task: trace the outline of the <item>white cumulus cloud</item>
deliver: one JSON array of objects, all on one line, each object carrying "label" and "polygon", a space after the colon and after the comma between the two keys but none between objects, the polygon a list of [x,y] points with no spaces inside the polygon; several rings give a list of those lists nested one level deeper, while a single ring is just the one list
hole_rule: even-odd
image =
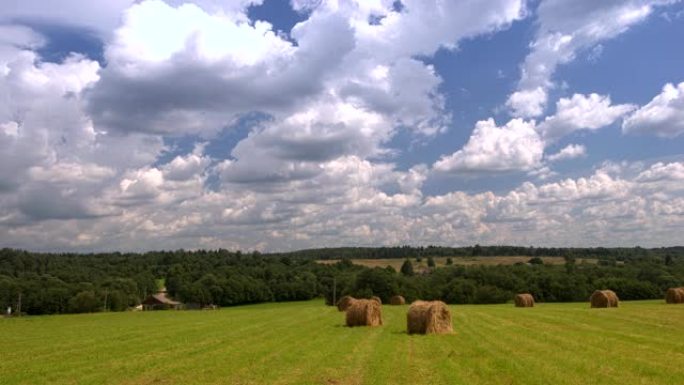
[{"label": "white cumulus cloud", "polygon": [[624,120],[622,127],[624,133],[631,134],[631,133],[650,134],[662,137],[669,138],[675,137],[684,134],[684,82],[674,85],[669,83],[664,86],[661,93],[653,98],[650,102],[640,108]]},{"label": "white cumulus cloud", "polygon": [[536,37],[530,45],[531,50],[521,67],[521,77],[516,91],[510,95],[507,104],[515,117],[534,117],[542,115],[545,110],[548,97],[548,90],[556,86],[552,78],[558,66],[573,61],[578,53],[591,49],[603,41],[611,39],[625,32],[651,15],[656,7],[673,3],[678,0],[610,0],[597,2],[590,0],[550,0],[541,2],[537,10],[537,15],[539,26]]},{"label": "white cumulus cloud", "polygon": [[498,171],[529,170],[539,165],[543,154],[544,144],[536,130],[534,122],[527,122],[520,119],[511,120],[506,125],[498,127],[492,118],[477,123],[471,136],[462,149],[448,156],[444,156],[433,165],[434,169],[441,172]]},{"label": "white cumulus cloud", "polygon": [[553,162],[581,157],[586,156],[586,147],[583,145],[571,144],[561,149],[555,154],[548,155],[547,158],[550,162]]},{"label": "white cumulus cloud", "polygon": [[569,134],[574,131],[581,130],[595,130],[612,124],[618,119],[637,107],[629,104],[613,105],[609,96],[594,94],[585,95],[579,94],[575,94],[570,98],[561,98],[556,105],[556,113],[539,124],[539,130],[544,138],[549,141],[553,141]]}]

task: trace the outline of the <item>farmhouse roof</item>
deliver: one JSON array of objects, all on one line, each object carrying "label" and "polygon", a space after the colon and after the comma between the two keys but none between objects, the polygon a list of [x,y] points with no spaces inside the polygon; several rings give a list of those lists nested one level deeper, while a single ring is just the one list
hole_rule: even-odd
[{"label": "farmhouse roof", "polygon": [[154,294],[147,297],[142,303],[148,305],[155,304],[178,305],[180,305],[180,302],[175,301],[169,298],[165,292],[161,292]]}]

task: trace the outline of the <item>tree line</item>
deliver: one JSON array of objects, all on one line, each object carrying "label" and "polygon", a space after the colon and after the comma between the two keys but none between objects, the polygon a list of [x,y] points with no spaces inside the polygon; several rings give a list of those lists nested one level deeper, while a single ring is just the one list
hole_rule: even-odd
[{"label": "tree line", "polygon": [[353,247],[325,248],[301,250],[292,252],[274,254],[300,258],[319,259],[391,259],[417,257],[456,257],[479,256],[528,256],[532,257],[549,256],[616,260],[621,261],[628,259],[653,256],[658,257],[664,257],[668,255],[677,256],[684,256],[684,246],[653,248],[648,249],[640,247],[625,247],[607,248],[603,247],[585,248],[565,248],[499,245],[483,246],[477,245],[464,247],[424,246],[364,247]]},{"label": "tree line", "polygon": [[[371,253],[362,253],[360,248],[346,248],[347,252],[335,255],[337,249],[308,250],[301,252],[267,254],[234,252],[226,250],[162,251],[142,253],[59,254],[38,253],[9,249],[0,249],[0,306],[29,314],[75,313],[102,311],[122,311],[138,304],[148,295],[158,291],[158,281],[163,278],[168,294],[185,303],[204,305],[213,304],[223,306],[275,301],[299,301],[323,296],[328,304],[347,294],[362,297],[378,296],[387,302],[392,295],[401,294],[409,301],[417,299],[439,299],[452,304],[507,302],[516,292],[531,292],[538,301],[585,301],[594,289],[613,289],[623,300],[661,298],[666,288],[684,285],[684,248],[656,249],[628,248],[610,249],[604,254],[591,256],[599,258],[599,264],[577,263],[575,258],[585,258],[596,249],[566,249],[564,265],[544,265],[542,259],[531,257],[530,262],[513,265],[433,267],[419,273],[414,272],[413,263],[422,257],[443,256],[440,252],[426,253],[427,248],[371,248]],[[391,255],[397,250],[406,260],[399,272],[391,268],[369,268],[352,264],[350,257],[358,258]],[[338,263],[328,264],[317,263],[317,259],[340,259]],[[493,252],[489,247],[481,247],[482,255]]]}]

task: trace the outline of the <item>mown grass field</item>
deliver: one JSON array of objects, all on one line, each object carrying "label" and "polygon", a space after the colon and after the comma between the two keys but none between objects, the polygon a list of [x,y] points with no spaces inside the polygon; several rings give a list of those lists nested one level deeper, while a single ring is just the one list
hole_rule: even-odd
[{"label": "mown grass field", "polygon": [[519,309],[509,305],[451,306],[455,333],[451,335],[423,336],[405,334],[405,315],[407,306],[383,306],[385,326],[376,328],[348,328],[343,326],[344,315],[318,301],[296,303],[265,304],[222,309],[218,311],[178,311],[49,316],[0,319],[0,383],[5,384],[473,384],[684,384],[684,305],[666,305],[661,301],[622,302],[619,309],[589,309],[586,303],[560,304],[541,304],[534,308]]},{"label": "mown grass field", "polygon": [[[516,263],[526,263],[533,257],[527,256],[477,256],[475,257],[452,257],[453,264],[466,266],[481,265],[512,265]],[[391,258],[387,259],[351,259],[354,264],[365,266],[370,268],[391,266],[398,271],[401,267],[405,259],[401,258]],[[562,257],[541,257],[545,264],[560,265],[565,264],[565,259]],[[422,258],[421,262],[417,262],[415,258],[410,258],[414,268],[423,269],[427,268],[427,258]],[[590,258],[577,258],[575,263],[590,263],[595,264],[599,260]],[[434,257],[436,266],[446,266],[446,257]],[[319,260],[318,263],[330,264],[340,262],[339,258],[329,260]]]}]

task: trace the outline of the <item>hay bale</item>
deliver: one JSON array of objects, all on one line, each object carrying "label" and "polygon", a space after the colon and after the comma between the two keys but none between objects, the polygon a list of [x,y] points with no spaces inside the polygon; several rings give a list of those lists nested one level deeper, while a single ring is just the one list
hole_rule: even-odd
[{"label": "hay bale", "polygon": [[343,296],[337,303],[338,312],[339,311],[346,311],[347,309],[356,299],[351,296]]},{"label": "hay bale", "polygon": [[382,301],[380,297],[376,296],[372,296],[370,299],[379,303],[380,304],[382,304]]},{"label": "hay bale", "polygon": [[671,304],[680,304],[684,303],[684,287],[681,287],[677,288],[669,288],[666,293],[665,300],[666,298],[666,303]]},{"label": "hay bale", "polygon": [[619,303],[619,300],[616,293],[610,290],[597,290],[591,295],[590,299],[591,307],[594,308],[601,308],[618,307]]},{"label": "hay bale", "polygon": [[520,293],[522,294],[517,294],[514,298],[515,306],[518,307],[534,307],[535,303],[534,298],[531,294],[527,293]]},{"label": "hay bale", "polygon": [[453,332],[452,322],[450,310],[444,302],[440,301],[415,301],[410,306],[407,315],[407,330],[408,334],[428,334],[432,333],[439,334],[449,333]]},{"label": "hay bale", "polygon": [[396,295],[390,298],[390,305],[404,305],[406,302],[404,297],[400,295]]},{"label": "hay bale", "polygon": [[346,325],[350,327],[359,326],[379,326],[383,324],[381,310],[381,306],[376,300],[358,299],[353,301],[346,311]]}]

